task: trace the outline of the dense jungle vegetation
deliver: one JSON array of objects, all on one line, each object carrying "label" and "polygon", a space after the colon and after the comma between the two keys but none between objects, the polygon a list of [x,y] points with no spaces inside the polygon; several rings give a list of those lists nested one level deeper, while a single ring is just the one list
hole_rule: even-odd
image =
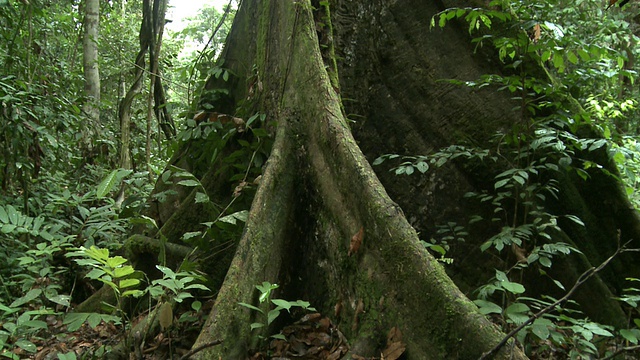
[{"label": "dense jungle vegetation", "polygon": [[222,12],[207,5],[180,30],[169,30],[168,0],[0,0],[0,147],[0,356],[12,359],[175,358],[215,358],[394,359],[453,358],[623,359],[640,357],[640,238],[640,118],[638,76],[640,5],[637,1],[446,1],[412,8],[411,0],[388,4],[377,1],[231,1]]}]

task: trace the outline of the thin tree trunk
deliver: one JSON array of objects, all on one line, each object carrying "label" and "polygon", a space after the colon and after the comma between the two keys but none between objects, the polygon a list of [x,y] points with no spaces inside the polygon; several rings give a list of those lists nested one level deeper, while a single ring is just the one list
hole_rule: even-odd
[{"label": "thin tree trunk", "polygon": [[85,81],[85,94],[86,98],[83,110],[88,119],[85,125],[86,132],[83,140],[89,150],[92,146],[93,137],[96,135],[100,120],[100,111],[99,107],[100,101],[100,81],[98,61],[99,21],[99,0],[85,0],[84,34],[83,39],[83,61]]},{"label": "thin tree trunk", "polygon": [[120,122],[120,167],[126,169],[131,169],[132,165],[129,151],[130,143],[131,106],[135,97],[140,93],[143,83],[143,78],[145,67],[145,58],[151,42],[152,34],[152,17],[151,6],[148,0],[144,0],[143,5],[143,18],[140,30],[139,40],[140,42],[140,50],[136,58],[134,68],[134,78],[133,83],[122,100],[120,101],[118,114]]},{"label": "thin tree trunk", "polygon": [[[176,135],[175,125],[172,118],[170,110],[167,106],[166,96],[162,82],[162,78],[160,75],[159,58],[161,50],[163,33],[164,33],[165,17],[167,5],[167,0],[162,0],[154,2],[154,22],[155,40],[150,49],[150,59],[152,75],[155,78],[153,87],[154,109],[159,128],[164,134],[167,139],[171,139]],[[158,140],[160,145],[160,136]]]}]

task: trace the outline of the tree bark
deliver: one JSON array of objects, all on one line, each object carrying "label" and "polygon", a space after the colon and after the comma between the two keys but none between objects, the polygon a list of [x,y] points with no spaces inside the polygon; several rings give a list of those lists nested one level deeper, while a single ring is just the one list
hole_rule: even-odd
[{"label": "tree bark", "polygon": [[[239,75],[232,92],[236,100],[251,97],[245,84],[251,74],[246,71],[256,64],[264,90],[254,100],[273,122],[278,122],[275,142],[238,248],[207,323],[194,347],[207,343],[214,337],[224,339],[224,344],[198,353],[197,358],[242,358],[258,345],[258,337],[249,328],[256,314],[238,306],[238,301],[256,305],[256,284],[266,281],[283,285],[281,298],[309,300],[322,314],[332,314],[337,303],[345,305],[340,318],[332,319],[351,341],[351,353],[366,356],[378,356],[387,333],[396,326],[403,332],[409,359],[449,358],[476,359],[500,340],[501,333],[484,318],[450,280],[442,268],[420,244],[416,233],[408,223],[399,207],[391,201],[355,142],[341,110],[340,100],[322,59],[311,2],[306,1],[244,1],[237,14],[224,56],[226,65]],[[363,245],[355,254],[348,256],[350,239],[362,227],[364,231]],[[498,357],[524,358],[518,350],[502,351]],[[364,304],[363,314],[357,309],[359,302]]]},{"label": "tree bark", "polygon": [[[427,154],[449,145],[463,143],[486,147],[497,131],[508,129],[518,120],[512,109],[515,104],[493,88],[475,90],[440,81],[444,79],[475,80],[483,74],[501,74],[500,64],[496,63],[497,56],[484,49],[476,52],[471,44],[465,28],[454,23],[442,30],[429,28],[429,21],[433,15],[446,8],[436,2],[415,6],[406,0],[387,5],[374,1],[364,8],[366,15],[358,15],[358,3],[340,2],[334,14],[335,35],[340,67],[341,89],[347,114],[355,114],[354,134],[362,150],[370,161],[385,153],[408,154]],[[554,261],[550,274],[569,288],[583,271],[602,262],[617,250],[619,230],[621,242],[640,238],[637,215],[620,186],[612,177],[600,171],[590,171],[590,181],[583,181],[573,174],[559,174],[557,178],[561,188],[558,201],[548,201],[547,211],[560,215],[576,215],[584,221],[585,228],[561,219],[562,234],[557,234],[557,240],[572,244],[586,255],[573,254],[565,260]],[[485,211],[463,197],[466,192],[493,188],[493,176],[503,170],[489,172],[483,165],[452,161],[449,166],[417,176],[397,176],[385,166],[376,168],[378,176],[393,199],[398,202],[424,241],[436,236],[437,226],[453,220],[465,226],[470,216]],[[577,292],[575,298],[589,317],[607,324],[624,326],[626,318],[614,296],[624,288],[624,279],[639,272],[631,252],[620,256],[598,276],[591,280]],[[457,260],[446,268],[449,274],[466,294],[491,278],[495,269],[505,268],[505,259],[478,252],[478,247],[500,229],[468,225],[471,234],[464,243],[452,243],[448,255]],[[541,280],[537,274],[524,274],[528,294],[543,294],[561,297],[561,291],[548,280]],[[590,158],[614,174],[618,171],[604,152],[579,154],[577,158]],[[449,1],[450,6],[463,7],[468,4]],[[371,17],[377,26],[366,25]],[[630,246],[640,247],[636,239]]]},{"label": "tree bark", "polygon": [[[240,359],[260,346],[259,335],[277,334],[279,322],[259,334],[249,329],[258,314],[238,305],[239,301],[260,307],[256,285],[266,281],[282,285],[275,296],[289,300],[305,299],[330,319],[348,337],[352,355],[379,356],[389,330],[396,327],[403,333],[407,359],[474,359],[492,348],[504,336],[480,314],[465,295],[487,280],[506,260],[480,254],[478,247],[495,229],[482,229],[464,243],[451,247],[455,262],[445,270],[422,246],[412,224],[426,240],[435,233],[438,224],[484,210],[465,204],[464,192],[493,186],[493,168],[457,163],[419,177],[397,177],[382,167],[376,176],[368,162],[385,153],[424,154],[448,145],[462,142],[487,143],[496,130],[507,129],[518,120],[507,96],[492,89],[477,91],[440,81],[444,79],[474,80],[483,74],[500,72],[489,51],[475,52],[464,29],[454,25],[443,30],[429,30],[429,18],[445,7],[441,2],[332,0],[328,7],[318,1],[242,1],[222,56],[224,66],[234,75],[227,82],[211,76],[205,90],[225,89],[230,97],[210,104],[217,112],[248,116],[257,110],[267,115],[267,129],[275,128],[275,141],[242,236],[230,266],[216,269],[213,277],[225,276],[208,319],[193,349],[220,338],[224,344],[196,353],[196,359]],[[586,222],[586,229],[563,223],[556,240],[572,243],[585,254],[558,265],[557,274],[568,288],[583,270],[598,264],[616,250],[619,229],[621,239],[640,239],[638,221],[618,183],[595,171],[587,183],[566,172],[557,176],[562,188],[559,199],[547,205],[558,214],[576,214]],[[593,279],[577,298],[588,315],[619,324],[625,316],[610,295],[622,284],[614,274],[635,272],[632,257],[621,257],[608,271]],[[158,204],[154,216],[171,242],[217,214],[201,204],[194,205],[194,192],[180,194],[165,204]],[[202,184],[212,196],[226,190],[214,165],[204,173]],[[171,161],[190,171],[200,143],[190,142]],[[515,346],[498,353],[497,358],[526,358]],[[358,251],[350,248],[351,239],[361,228],[365,236]],[[538,293],[547,291],[546,284],[535,288],[536,279],[529,286]],[[387,189],[407,213],[410,221],[387,194]],[[615,172],[607,157],[596,160]],[[340,303],[343,309],[340,313],[333,311]],[[463,294],[449,277],[465,290]]]},{"label": "tree bark", "polygon": [[89,149],[92,147],[92,137],[96,134],[96,130],[100,123],[100,112],[99,108],[100,102],[100,81],[98,59],[99,21],[99,0],[86,0],[85,5],[85,9],[83,45],[83,61],[85,81],[85,94],[86,98],[83,110],[88,119],[85,125],[86,132],[83,140]]}]

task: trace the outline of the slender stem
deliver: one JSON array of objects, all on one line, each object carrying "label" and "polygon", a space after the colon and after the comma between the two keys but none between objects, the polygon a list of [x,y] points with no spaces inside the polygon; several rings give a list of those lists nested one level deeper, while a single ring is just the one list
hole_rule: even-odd
[{"label": "slender stem", "polygon": [[220,344],[224,341],[222,340],[216,340],[209,342],[192,349],[183,355],[180,359],[181,360],[186,360],[198,352],[199,352],[207,348],[215,346]]},{"label": "slender stem", "polygon": [[607,259],[596,268],[591,268],[582,273],[573,286],[564,296],[553,303],[549,305],[532,316],[520,325],[507,334],[496,346],[489,351],[483,354],[478,360],[483,360],[492,358],[508,341],[511,338],[526,326],[530,324],[535,320],[541,317],[569,299],[575,292],[578,288],[609,264],[617,255],[630,250],[626,249],[625,246],[631,242],[629,241],[619,248]]}]

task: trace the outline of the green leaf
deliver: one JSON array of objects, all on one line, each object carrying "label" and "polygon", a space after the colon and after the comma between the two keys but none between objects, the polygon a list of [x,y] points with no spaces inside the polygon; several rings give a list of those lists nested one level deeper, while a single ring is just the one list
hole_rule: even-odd
[{"label": "green leaf", "polygon": [[583,326],[594,334],[607,337],[613,337],[613,334],[604,327],[604,326],[597,323],[591,322],[587,323]]},{"label": "green leaf", "polygon": [[196,300],[192,302],[191,307],[196,312],[200,310],[202,306],[202,304],[201,302]]},{"label": "green leaf", "polygon": [[547,319],[540,319],[540,318],[535,320],[533,324],[531,325],[531,329],[532,333],[536,335],[538,337],[543,340],[546,340],[549,336],[549,331],[548,327],[553,325],[553,323]]},{"label": "green leaf", "polygon": [[97,313],[92,313],[88,315],[87,321],[88,325],[93,329],[95,329],[97,325],[98,325],[101,323],[102,319],[101,314]]},{"label": "green leaf", "polygon": [[260,114],[258,113],[256,113],[249,118],[246,123],[246,127],[250,127],[253,122],[258,119],[258,118]]},{"label": "green leaf", "polygon": [[[107,273],[105,271],[101,269],[95,268],[85,275],[85,277],[94,280],[98,279]],[[78,263],[80,264],[79,260]]]},{"label": "green leaf", "polygon": [[89,317],[90,313],[68,313],[63,320],[63,324],[68,326],[66,331],[73,332],[79,329],[86,320]]},{"label": "green leaf", "polygon": [[15,345],[26,351],[31,353],[35,353],[37,350],[37,346],[30,341],[29,341],[25,339],[20,339],[15,342]]},{"label": "green leaf", "polygon": [[496,274],[495,276],[498,281],[503,282],[508,281],[508,278],[504,272],[499,270],[496,270]]},{"label": "green leaf", "polygon": [[446,24],[447,19],[446,14],[445,15],[444,13],[440,15],[439,23],[439,27],[444,28],[444,27]]},{"label": "green leaf", "polygon": [[185,179],[187,180],[182,180],[178,182],[178,185],[181,185],[189,187],[196,187],[201,185],[199,181],[191,179]]},{"label": "green leaf", "polygon": [[119,286],[119,287],[124,289],[124,288],[136,286],[140,284],[140,280],[138,279],[124,279],[120,281]]},{"label": "green leaf", "polygon": [[385,160],[386,159],[385,156],[380,156],[373,161],[372,165],[375,166],[382,164]]},{"label": "green leaf", "polygon": [[9,233],[13,232],[17,227],[17,226],[9,224],[4,224],[6,225],[3,225],[0,231],[1,231],[6,234]]},{"label": "green leaf", "polygon": [[586,62],[587,61],[591,58],[588,52],[583,49],[578,49],[578,54],[582,60]]},{"label": "green leaf", "polygon": [[42,293],[42,289],[37,288],[39,289],[32,289],[28,291],[25,295],[19,298],[12,302],[13,303],[8,306],[12,308],[21,306],[39,297]]},{"label": "green leaf", "polygon": [[578,217],[574,215],[565,215],[566,218],[574,222],[575,223],[584,227],[585,225],[583,221]]},{"label": "green leaf", "polygon": [[523,324],[525,322],[529,319],[529,316],[525,314],[519,313],[509,313],[511,314],[506,314],[506,316],[510,321],[508,322],[511,322],[517,325]]},{"label": "green leaf", "polygon": [[298,300],[290,303],[294,306],[298,306],[301,307],[305,309],[309,309],[310,307],[310,303],[306,301],[302,300]]},{"label": "green leaf", "polygon": [[541,265],[546,267],[549,268],[552,266],[552,262],[551,259],[545,256],[541,256],[539,259],[539,262]]},{"label": "green leaf", "polygon": [[428,171],[429,167],[428,163],[427,163],[423,161],[419,161],[415,166],[421,173],[425,173]]},{"label": "green leaf", "polygon": [[58,359],[61,360],[77,360],[76,354],[73,351],[69,351],[71,352],[65,354],[59,353],[57,355]]},{"label": "green leaf", "polygon": [[271,325],[270,324],[280,315],[280,310],[277,308],[268,312],[267,320],[267,324]]},{"label": "green leaf", "polygon": [[116,184],[117,180],[118,169],[114,170],[101,181],[96,190],[96,195],[99,199],[105,197],[113,188]]},{"label": "green leaf", "polygon": [[440,245],[427,243],[428,242],[424,242],[422,243],[426,246],[425,247],[438,253],[443,256],[446,255],[446,249]]},{"label": "green leaf", "polygon": [[49,325],[45,322],[40,320],[28,320],[30,321],[25,321],[20,324],[20,326],[28,328],[32,331],[36,330],[40,330],[47,329]]},{"label": "green leaf", "polygon": [[564,72],[565,65],[564,64],[564,59],[562,55],[562,52],[558,51],[557,50],[554,54],[553,59],[553,64],[556,69],[560,72]]},{"label": "green leaf", "polygon": [[174,279],[176,278],[176,275],[174,271],[167,267],[159,265],[156,265],[156,268],[161,271],[164,275],[166,277]]},{"label": "green leaf", "polygon": [[252,305],[246,303],[240,302],[238,304],[244,307],[260,312],[260,313],[264,313],[263,310],[256,307]]},{"label": "green leaf", "polygon": [[114,270],[114,277],[118,279],[126,277],[135,273],[135,271],[133,267],[129,265],[125,266],[119,267]]},{"label": "green leaf", "polygon": [[264,327],[265,325],[261,323],[252,323],[250,326],[251,330],[254,330],[255,329]]},{"label": "green leaf", "polygon": [[183,234],[182,239],[183,240],[188,240],[192,238],[197,237],[202,235],[202,231],[197,231],[193,232],[187,232]]},{"label": "green leaf", "polygon": [[185,287],[185,290],[193,289],[197,289],[205,291],[211,291],[208,287],[202,284],[192,284]]},{"label": "green leaf", "polygon": [[123,292],[121,296],[124,297],[126,297],[131,296],[135,298],[139,298],[140,296],[144,295],[145,292],[141,290],[133,289],[135,290],[128,290]]},{"label": "green leaf", "polygon": [[138,224],[147,225],[157,229],[158,228],[157,224],[155,220],[147,216],[143,215],[139,216],[141,217],[136,217],[129,220],[131,224],[135,225]]},{"label": "green leaf", "polygon": [[505,310],[504,314],[514,323],[518,325],[523,323],[529,319],[528,312],[530,311],[529,307],[525,304],[521,303],[513,303]]},{"label": "green leaf", "polygon": [[525,290],[524,286],[518,283],[508,281],[504,281],[499,284],[506,290],[514,294],[520,294],[525,292]]},{"label": "green leaf", "polygon": [[502,313],[502,308],[499,306],[491,302],[483,300],[475,300],[473,301],[478,307],[480,312],[484,315],[494,313],[498,314]]},{"label": "green leaf", "polygon": [[516,302],[512,304],[505,310],[505,313],[526,313],[530,311],[530,309],[527,305],[523,303]]},{"label": "green leaf", "polygon": [[627,329],[624,329],[620,330],[620,335],[628,341],[633,344],[638,344],[639,334],[640,336],[638,329],[630,329],[632,330]]},{"label": "green leaf", "polygon": [[288,301],[281,299],[272,299],[271,302],[276,305],[288,311],[289,311],[292,305],[292,303]]},{"label": "green leaf", "polygon": [[5,223],[5,224],[9,222],[8,217],[8,215],[6,211],[3,206],[0,206],[0,222]]},{"label": "green leaf", "polygon": [[70,296],[68,295],[59,294],[51,297],[48,297],[48,301],[49,300],[55,303],[66,307],[70,306]]},{"label": "green leaf", "polygon": [[565,288],[563,284],[559,281],[554,279],[553,281],[560,289],[565,290]]},{"label": "green leaf", "polygon": [[208,195],[202,192],[197,192],[195,196],[195,203],[205,203],[209,202],[210,199],[209,199]]},{"label": "green leaf", "polygon": [[247,210],[243,210],[223,217],[219,219],[219,221],[235,225],[238,222],[235,220],[239,220],[243,222],[246,222],[248,216],[248,212]]},{"label": "green leaf", "polygon": [[92,245],[89,249],[83,248],[80,249],[85,252],[90,258],[100,261],[105,264],[109,258],[109,250],[107,249],[99,248],[95,246]]},{"label": "green leaf", "polygon": [[498,189],[505,186],[509,181],[509,179],[503,179],[499,181],[497,181],[494,185],[494,189]]},{"label": "green leaf", "polygon": [[490,248],[492,244],[492,241],[486,241],[486,242],[482,244],[480,248],[481,252],[483,252]]},{"label": "green leaf", "polygon": [[19,219],[21,218],[21,214],[12,206],[7,204],[6,208],[7,214],[9,218],[9,221],[11,224],[19,226]]}]

